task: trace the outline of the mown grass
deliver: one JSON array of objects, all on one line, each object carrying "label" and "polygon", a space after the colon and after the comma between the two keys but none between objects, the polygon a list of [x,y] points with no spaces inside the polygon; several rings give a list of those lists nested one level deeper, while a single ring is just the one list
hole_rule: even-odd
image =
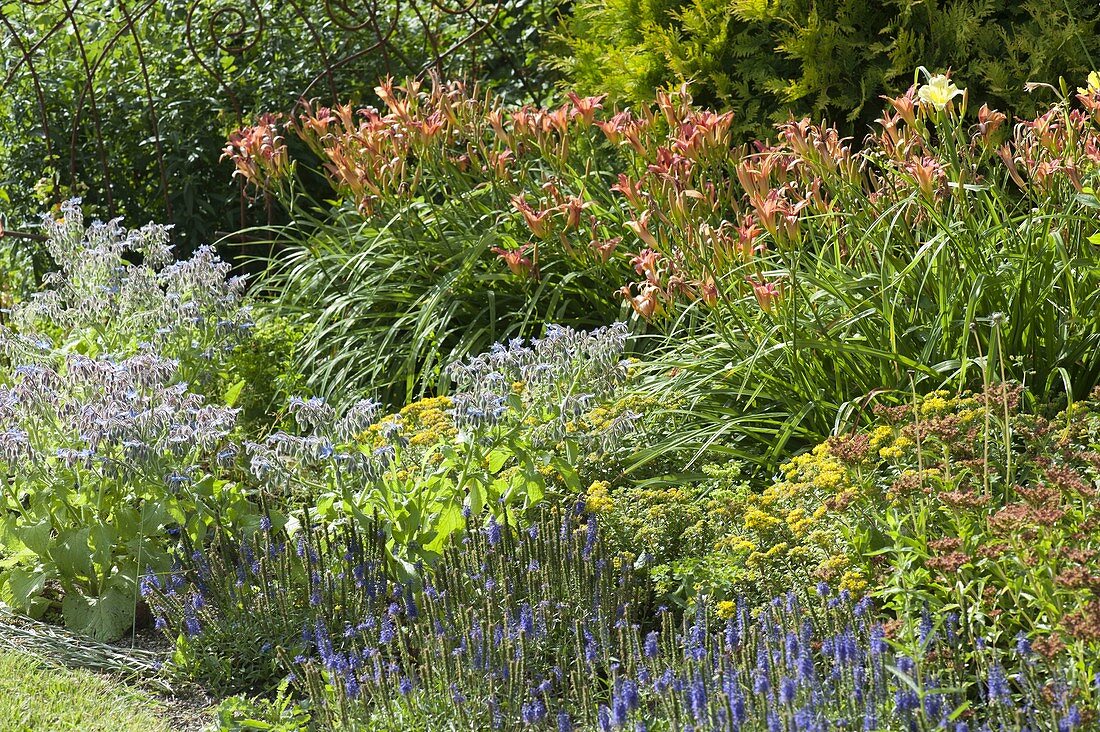
[{"label": "mown grass", "polygon": [[85,671],[50,668],[21,653],[0,652],[0,732],[13,732],[78,730],[82,732],[167,732],[170,728],[164,719],[163,711],[151,697],[137,690],[114,683],[106,677]]}]

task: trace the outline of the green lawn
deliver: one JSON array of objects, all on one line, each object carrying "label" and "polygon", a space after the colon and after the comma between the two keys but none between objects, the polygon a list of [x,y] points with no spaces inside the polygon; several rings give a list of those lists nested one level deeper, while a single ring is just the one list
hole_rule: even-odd
[{"label": "green lawn", "polygon": [[0,732],[55,731],[78,730],[82,732],[160,732],[170,730],[156,701],[141,692],[112,682],[108,678],[91,672],[50,668],[25,655],[4,651],[0,655]]}]

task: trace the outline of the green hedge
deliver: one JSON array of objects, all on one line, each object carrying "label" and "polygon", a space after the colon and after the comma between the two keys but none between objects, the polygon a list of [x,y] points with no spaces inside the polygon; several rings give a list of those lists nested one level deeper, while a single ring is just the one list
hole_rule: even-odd
[{"label": "green hedge", "polygon": [[583,0],[565,22],[555,62],[565,72],[571,85],[584,93],[606,93],[618,103],[642,104],[652,99],[654,88],[687,80],[698,103],[735,110],[739,134],[746,137],[764,136],[789,114],[845,121],[846,131],[861,136],[880,111],[879,94],[902,92],[913,82],[913,69],[924,66],[936,72],[950,68],[983,96],[971,100],[1028,116],[1052,100],[1050,92],[1024,90],[1028,81],[1057,84],[1059,77],[1081,80],[1100,58],[1100,6],[1093,0],[887,0],[873,3],[857,0]]}]

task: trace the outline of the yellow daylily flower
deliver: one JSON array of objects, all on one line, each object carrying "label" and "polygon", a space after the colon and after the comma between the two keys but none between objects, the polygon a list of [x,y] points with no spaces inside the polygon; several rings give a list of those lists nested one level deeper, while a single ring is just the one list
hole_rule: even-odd
[{"label": "yellow daylily flower", "polygon": [[956,97],[964,95],[965,89],[959,89],[945,74],[932,75],[927,84],[919,88],[917,92],[918,98],[922,104],[930,105],[938,110],[943,110]]},{"label": "yellow daylily flower", "polygon": [[1086,80],[1086,87],[1079,87],[1077,90],[1079,94],[1088,95],[1094,94],[1100,91],[1100,72],[1096,71],[1091,71]]}]

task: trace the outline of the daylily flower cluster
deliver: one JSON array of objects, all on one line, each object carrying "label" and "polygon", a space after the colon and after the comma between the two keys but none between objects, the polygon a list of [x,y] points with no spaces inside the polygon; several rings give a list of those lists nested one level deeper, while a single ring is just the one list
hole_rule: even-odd
[{"label": "daylily flower cluster", "polygon": [[[603,99],[570,95],[559,108],[508,108],[459,84],[434,83],[427,91],[414,81],[400,87],[387,80],[377,90],[388,110],[307,107],[292,127],[323,160],[334,187],[368,215],[381,214],[392,203],[419,196],[457,198],[478,191],[499,200],[498,210],[512,209],[530,241],[492,249],[516,278],[538,278],[547,247],[577,262],[611,266],[614,274],[628,260],[639,278],[619,291],[640,316],[654,319],[680,299],[713,305],[728,299],[755,298],[764,313],[774,313],[782,301],[789,258],[770,256],[777,251],[849,244],[869,219],[901,205],[901,215],[917,225],[928,218],[919,205],[906,203],[915,194],[936,206],[965,205],[967,187],[1008,178],[1017,189],[1012,195],[1049,194],[1054,186],[1082,190],[1085,176],[1100,163],[1100,93],[1090,81],[1076,96],[1084,110],[1060,105],[1007,131],[1005,114],[982,106],[974,126],[967,130],[967,92],[946,74],[928,74],[925,82],[888,101],[879,127],[858,150],[833,128],[803,119],[780,124],[776,140],[738,147],[730,137],[731,116],[697,108],[685,89],[657,94],[654,107],[637,111],[603,109]],[[232,153],[240,174],[253,178],[254,154]]]}]

